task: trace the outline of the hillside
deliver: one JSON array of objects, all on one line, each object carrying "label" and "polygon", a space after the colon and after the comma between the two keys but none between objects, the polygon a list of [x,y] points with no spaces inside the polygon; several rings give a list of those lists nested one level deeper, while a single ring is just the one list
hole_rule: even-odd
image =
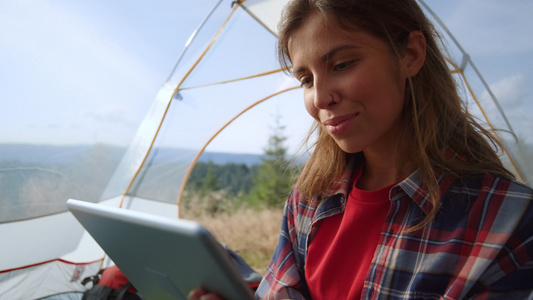
[{"label": "hillside", "polygon": [[[126,149],[119,147],[108,145],[72,145],[64,146],[42,145],[18,144],[0,144],[0,162],[17,162],[25,164],[29,163],[50,164],[68,164],[77,160],[82,156],[92,152],[98,152],[107,155],[109,160],[118,162],[122,156]],[[253,154],[230,153],[216,152],[205,152],[199,159],[200,162],[207,162],[211,161],[215,164],[225,164],[229,163],[242,164],[249,166],[255,165],[261,163],[261,155]],[[176,157],[190,156],[194,156],[196,152],[188,149],[170,148],[157,149],[157,154],[154,159],[154,162],[171,162],[176,160]]]}]

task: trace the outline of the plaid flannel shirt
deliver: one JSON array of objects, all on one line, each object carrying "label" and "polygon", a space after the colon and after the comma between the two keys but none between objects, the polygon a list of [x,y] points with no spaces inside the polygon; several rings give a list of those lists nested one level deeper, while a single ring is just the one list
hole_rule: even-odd
[{"label": "plaid flannel shirt", "polygon": [[[409,233],[404,231],[420,222],[426,215],[430,206],[427,193],[421,188],[419,177],[416,172],[390,190],[391,207],[383,226],[379,242],[366,277],[361,298],[366,299],[533,299],[533,192],[529,187],[505,178],[484,174],[460,180],[452,177],[440,177],[439,182],[442,198],[441,209],[433,221],[421,230]],[[309,244],[320,225],[320,220],[343,212],[351,183],[352,173],[347,173],[334,189],[327,191],[321,198],[304,199],[295,188],[289,196],[285,207],[279,243],[256,294],[257,298],[274,299],[310,299],[304,273],[305,263]]]}]

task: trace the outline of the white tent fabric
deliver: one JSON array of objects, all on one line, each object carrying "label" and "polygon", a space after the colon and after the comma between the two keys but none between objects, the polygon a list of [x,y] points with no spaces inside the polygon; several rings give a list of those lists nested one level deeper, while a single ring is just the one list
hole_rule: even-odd
[{"label": "white tent fabric", "polygon": [[[79,280],[96,273],[102,264],[104,253],[69,213],[65,211],[64,203],[69,197],[173,217],[178,215],[178,196],[183,181],[192,161],[210,138],[233,117],[248,109],[251,104],[268,98],[249,110],[226,129],[237,137],[234,143],[236,149],[254,139],[253,135],[237,136],[240,119],[264,120],[269,117],[258,113],[266,107],[282,107],[292,112],[306,114],[301,103],[301,91],[291,89],[299,85],[296,81],[278,70],[275,52],[275,32],[281,9],[286,0],[250,0],[238,3],[228,0],[213,3],[214,10],[203,6],[196,24],[189,28],[191,33],[208,16],[201,29],[192,36],[171,75],[164,74],[159,77],[168,80],[158,83],[161,87],[154,100],[152,96],[142,102],[146,115],[139,118],[129,132],[131,139],[122,147],[105,145],[99,142],[89,145],[58,148],[44,148],[37,144],[28,147],[29,156],[13,145],[0,148],[5,157],[13,157],[0,170],[6,193],[0,204],[0,236],[4,243],[0,251],[0,299],[36,299],[68,292],[84,291]],[[458,81],[464,88],[469,107],[482,117],[482,113],[473,100],[477,100],[492,113],[488,118],[497,127],[510,129],[500,111],[492,108],[498,103],[476,70],[467,53],[457,44],[449,44],[450,67],[456,70]],[[510,142],[505,161],[514,162],[520,177],[529,183],[533,181],[532,168],[518,148]],[[173,67],[173,62],[167,62],[167,72]],[[113,127],[102,127],[97,135]],[[419,1],[431,13],[423,1]],[[454,39],[448,34],[445,39]]]},{"label": "white tent fabric", "polygon": [[[37,299],[67,292],[83,291],[86,287],[80,283],[84,278],[96,274],[101,267],[109,265],[109,261],[103,262],[105,253],[68,211],[58,214],[17,222],[0,225],[0,236],[11,242],[0,250],[1,257],[10,257],[0,261],[0,299]],[[126,198],[123,207],[137,211],[141,211],[168,217],[177,217],[177,208],[175,204],[150,201],[140,199]],[[102,205],[119,206],[121,200],[119,196],[99,203]]]}]

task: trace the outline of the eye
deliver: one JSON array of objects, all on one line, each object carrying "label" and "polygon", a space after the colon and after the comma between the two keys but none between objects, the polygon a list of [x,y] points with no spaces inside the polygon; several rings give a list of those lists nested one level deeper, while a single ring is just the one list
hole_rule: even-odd
[{"label": "eye", "polygon": [[344,70],[352,65],[354,61],[346,61],[348,62],[343,62],[338,64],[334,66],[334,70],[336,71],[340,71]]},{"label": "eye", "polygon": [[299,80],[301,84],[300,86],[303,87],[310,87],[312,83],[312,77],[307,76],[303,76],[299,78]]}]

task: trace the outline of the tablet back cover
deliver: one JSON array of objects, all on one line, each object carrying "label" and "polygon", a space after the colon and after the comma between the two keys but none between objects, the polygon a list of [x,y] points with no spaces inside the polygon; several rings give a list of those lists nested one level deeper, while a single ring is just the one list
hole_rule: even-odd
[{"label": "tablet back cover", "polygon": [[207,230],[197,223],[190,221],[166,218],[119,208],[115,208],[71,199],[67,203],[68,208],[127,277],[145,299],[187,299],[187,295],[191,290],[200,286],[209,291],[215,292],[227,299],[253,299],[251,289],[247,286],[223,249]]}]

